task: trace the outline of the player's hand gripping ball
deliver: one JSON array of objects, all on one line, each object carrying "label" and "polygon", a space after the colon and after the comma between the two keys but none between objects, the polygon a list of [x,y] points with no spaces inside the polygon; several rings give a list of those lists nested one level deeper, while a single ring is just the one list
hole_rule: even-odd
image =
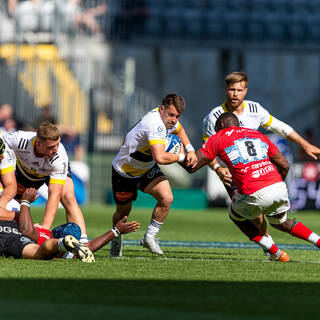
[{"label": "player's hand gripping ball", "polygon": [[66,237],[64,236],[70,235],[74,236],[77,240],[80,240],[81,234],[81,230],[79,226],[75,223],[70,222],[56,227],[52,229],[52,233],[53,237],[58,239],[61,238]]},{"label": "player's hand gripping ball", "polygon": [[179,154],[181,149],[181,142],[178,136],[177,136],[173,134],[168,134],[166,137],[165,142],[166,140],[165,147],[165,151],[171,153],[175,154]]}]

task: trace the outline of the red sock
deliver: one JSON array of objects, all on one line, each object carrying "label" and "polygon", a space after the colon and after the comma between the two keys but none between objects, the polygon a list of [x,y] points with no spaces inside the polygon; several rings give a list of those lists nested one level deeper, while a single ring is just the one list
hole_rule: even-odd
[{"label": "red sock", "polygon": [[261,245],[272,255],[274,255],[279,249],[276,245],[272,243],[272,241],[265,236],[263,235],[259,235],[251,239],[250,240],[255,242]]},{"label": "red sock", "polygon": [[309,237],[313,232],[303,224],[300,222],[298,222],[292,229],[290,232],[292,235],[301,239],[307,240],[307,242]]}]

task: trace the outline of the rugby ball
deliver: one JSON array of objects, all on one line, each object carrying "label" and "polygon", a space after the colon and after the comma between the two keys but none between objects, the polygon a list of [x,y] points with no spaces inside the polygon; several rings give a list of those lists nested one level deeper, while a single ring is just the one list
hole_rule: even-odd
[{"label": "rugby ball", "polygon": [[175,154],[179,154],[181,147],[181,142],[178,136],[177,136],[173,134],[168,134],[165,139],[165,151],[171,153]]},{"label": "rugby ball", "polygon": [[61,238],[66,237],[64,236],[70,235],[74,236],[77,240],[79,240],[81,236],[81,230],[79,226],[75,223],[70,222],[56,227],[52,229],[52,233],[53,237],[58,239]]}]

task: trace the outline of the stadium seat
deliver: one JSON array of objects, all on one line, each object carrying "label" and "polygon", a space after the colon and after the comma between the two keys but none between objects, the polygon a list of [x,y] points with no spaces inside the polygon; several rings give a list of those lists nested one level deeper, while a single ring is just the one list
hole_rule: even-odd
[{"label": "stadium seat", "polygon": [[208,9],[204,12],[203,16],[204,22],[204,28],[206,36],[210,37],[211,38],[217,39],[217,40],[225,37],[226,36],[225,25],[225,11]]},{"label": "stadium seat", "polygon": [[286,18],[286,24],[288,28],[288,35],[290,40],[295,42],[298,41],[302,41],[306,39],[307,37],[307,24],[306,26],[307,17],[305,13],[290,13]]},{"label": "stadium seat", "polygon": [[45,1],[40,3],[39,8],[38,14],[39,16],[39,23],[40,31],[51,32],[53,31],[54,25],[54,17],[55,5],[53,1]]},{"label": "stadium seat", "polygon": [[184,16],[183,16],[185,21],[184,24],[185,26],[186,36],[194,37],[195,36],[202,36],[203,32],[203,11],[199,8],[188,8],[184,10]]},{"label": "stadium seat", "polygon": [[15,14],[16,23],[18,31],[23,32],[34,32],[38,30],[39,26],[38,15],[37,8],[32,1],[22,1],[24,2],[19,2],[16,9]]},{"label": "stadium seat", "polygon": [[162,12],[164,23],[164,33],[165,37],[177,37],[182,36],[184,35],[185,27],[183,19],[183,10],[180,9],[182,8],[168,8]]}]

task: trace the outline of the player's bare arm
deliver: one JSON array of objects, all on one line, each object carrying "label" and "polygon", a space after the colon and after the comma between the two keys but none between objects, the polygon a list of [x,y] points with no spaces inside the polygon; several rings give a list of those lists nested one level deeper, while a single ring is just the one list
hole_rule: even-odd
[{"label": "player's bare arm", "polygon": [[216,172],[222,182],[226,185],[230,187],[232,182],[232,177],[230,172],[228,168],[226,167],[222,167],[217,160],[218,159],[214,159],[211,163],[210,161],[209,167]]},{"label": "player's bare arm", "polygon": [[197,159],[194,148],[193,147],[191,144],[190,140],[187,135],[183,127],[181,126],[179,131],[177,134],[177,135],[182,143],[187,154],[186,155],[186,163],[188,166],[195,167],[197,163]]},{"label": "player's bare arm", "polygon": [[34,227],[34,224],[31,216],[30,209],[30,203],[34,202],[38,197],[36,188],[27,188],[23,194],[21,199],[21,203],[20,212],[18,216],[19,229],[22,234],[33,240],[37,242],[38,238],[38,233]]},{"label": "player's bare arm", "polygon": [[128,222],[126,222],[127,218],[125,215],[122,219],[117,222],[113,228],[113,229],[102,235],[88,242],[87,247],[93,252],[99,249],[116,237],[121,234],[131,233],[132,232],[136,232],[140,226],[140,225],[141,224],[136,221]]},{"label": "player's bare arm", "polygon": [[17,192],[17,183],[15,175],[14,170],[1,175],[1,179],[2,185],[4,190],[3,191],[0,198],[0,207],[5,208],[8,202],[14,198]]},{"label": "player's bare arm", "polygon": [[317,147],[311,144],[301,136],[294,130],[287,136],[287,139],[294,142],[298,144],[303,148],[307,155],[316,160],[320,158],[320,149]]},{"label": "player's bare arm", "polygon": [[194,167],[188,166],[185,161],[180,165],[185,169],[190,173],[193,173],[201,168],[206,165],[209,165],[212,160],[208,158],[199,150],[196,151],[197,161],[197,165]]},{"label": "player's bare arm", "polygon": [[275,156],[270,157],[270,161],[275,165],[283,180],[285,180],[286,177],[288,173],[290,167],[289,163],[283,154],[279,151],[274,155]]},{"label": "player's bare arm", "polygon": [[[165,151],[165,145],[163,144],[155,144],[150,146],[153,158],[158,164],[162,165],[171,164],[180,160],[182,159],[179,158],[181,158],[179,154],[173,154]],[[182,160],[182,162],[184,160],[184,156]]]},{"label": "player's bare arm", "polygon": [[48,199],[46,204],[44,217],[42,223],[42,227],[45,228],[50,229],[53,223],[55,216],[59,203],[61,195],[63,189],[63,185],[59,184],[49,183],[48,192]]}]

